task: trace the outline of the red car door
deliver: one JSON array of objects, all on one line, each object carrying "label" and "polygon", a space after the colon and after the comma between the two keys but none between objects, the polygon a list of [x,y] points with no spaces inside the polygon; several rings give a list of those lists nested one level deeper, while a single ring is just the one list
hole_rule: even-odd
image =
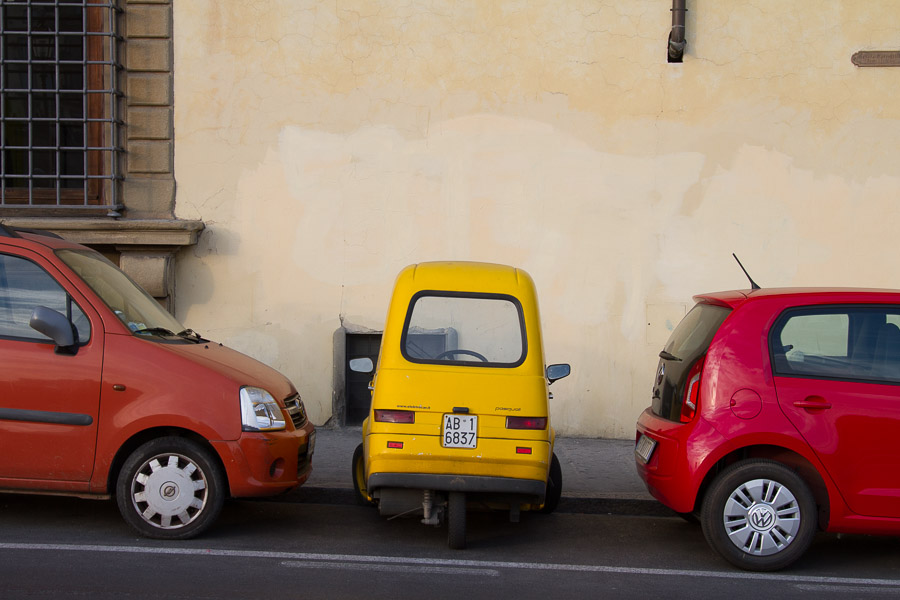
[{"label": "red car door", "polygon": [[784,412],[822,462],[851,510],[860,515],[883,517],[900,517],[900,447],[897,443],[900,438],[900,329],[890,321],[900,322],[900,310],[895,308],[828,307],[790,312],[775,325],[770,340],[778,401]]},{"label": "red car door", "polygon": [[[92,474],[97,436],[103,345],[103,330],[98,317],[89,307],[81,308],[51,274],[57,271],[41,257],[23,250],[18,253],[0,253],[0,363],[3,367],[3,375],[0,379],[0,486],[45,489],[81,489],[72,482],[87,482]],[[58,352],[54,343],[30,327],[29,322],[34,306],[45,306],[70,317],[75,324],[78,343],[75,352]]]}]

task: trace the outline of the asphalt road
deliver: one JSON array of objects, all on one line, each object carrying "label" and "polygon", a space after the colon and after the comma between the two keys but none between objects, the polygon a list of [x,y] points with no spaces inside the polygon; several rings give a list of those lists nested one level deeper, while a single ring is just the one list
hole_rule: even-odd
[{"label": "asphalt road", "polygon": [[510,523],[501,513],[469,513],[467,550],[453,551],[446,548],[446,529],[423,526],[415,519],[384,520],[373,509],[342,504],[313,504],[290,502],[236,501],[228,503],[219,522],[204,537],[184,542],[161,542],[138,537],[124,524],[112,502],[0,494],[0,598],[180,599],[233,598],[449,598],[568,598],[729,597],[733,599],[766,597],[883,598],[900,595],[900,538],[820,535],[808,554],[789,570],[775,574],[752,574],[733,569],[708,549],[700,529],[675,517],[566,512],[550,515],[524,514],[520,523]]}]

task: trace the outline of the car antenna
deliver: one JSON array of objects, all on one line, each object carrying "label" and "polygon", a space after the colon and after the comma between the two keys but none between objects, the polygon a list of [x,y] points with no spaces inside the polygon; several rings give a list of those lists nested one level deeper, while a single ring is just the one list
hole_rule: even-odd
[{"label": "car antenna", "polygon": [[732,255],[735,259],[742,270],[748,279],[751,285],[751,289],[756,290],[761,289],[759,285],[754,281],[747,271],[743,266],[741,262],[738,258],[734,252]]}]

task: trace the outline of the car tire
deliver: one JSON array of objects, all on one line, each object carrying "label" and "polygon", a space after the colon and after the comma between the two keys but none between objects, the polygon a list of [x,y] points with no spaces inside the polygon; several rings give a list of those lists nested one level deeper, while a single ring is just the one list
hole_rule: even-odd
[{"label": "car tire", "polygon": [[784,568],[802,556],[810,545],[817,530],[817,508],[815,500],[806,483],[798,474],[783,464],[771,460],[755,459],[737,463],[724,470],[713,482],[704,499],[701,517],[703,532],[710,546],[732,564],[743,569],[755,571],[771,571]]},{"label": "car tire", "polygon": [[361,442],[355,449],[352,458],[351,473],[355,495],[354,496],[357,503],[366,506],[374,506],[375,502],[369,499],[365,475],[364,450],[363,444]]},{"label": "car tire", "polygon": [[539,511],[544,514],[549,514],[555,511],[561,499],[562,487],[562,478],[561,465],[555,453],[552,456],[549,470],[544,505]]},{"label": "car tire", "polygon": [[193,538],[211,526],[221,512],[227,490],[222,467],[210,451],[194,441],[180,437],[165,437],[152,440],[138,447],[126,460],[118,475],[116,487],[117,505],[125,521],[140,534],[149,538],[175,540]]},{"label": "car tire", "polygon": [[464,493],[460,492],[450,492],[448,496],[448,513],[447,517],[448,527],[448,547],[452,549],[464,549],[466,545],[466,498]]}]

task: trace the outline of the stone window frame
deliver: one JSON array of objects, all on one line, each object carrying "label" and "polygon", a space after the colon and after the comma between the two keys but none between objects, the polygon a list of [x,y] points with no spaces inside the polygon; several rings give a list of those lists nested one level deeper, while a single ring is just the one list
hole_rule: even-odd
[{"label": "stone window frame", "polygon": [[204,228],[203,221],[175,218],[173,47],[173,0],[104,0],[117,5],[117,50],[121,65],[118,84],[121,93],[117,107],[122,120],[118,125],[118,167],[122,176],[116,180],[116,192],[121,203],[121,211],[103,211],[86,207],[74,211],[68,207],[0,206],[0,222],[11,226],[47,230],[74,242],[90,246],[105,254],[170,311],[175,309],[175,264],[177,252],[196,243]]}]

